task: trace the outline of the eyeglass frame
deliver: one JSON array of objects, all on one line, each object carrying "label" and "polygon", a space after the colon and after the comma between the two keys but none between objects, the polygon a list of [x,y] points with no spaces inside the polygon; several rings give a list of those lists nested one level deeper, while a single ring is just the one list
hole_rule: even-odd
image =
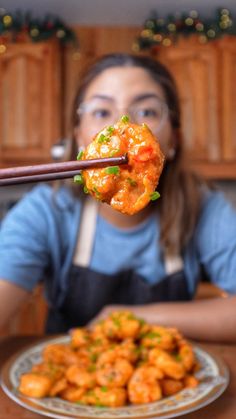
[{"label": "eyeglass frame", "polygon": [[[143,95],[145,96],[139,98],[135,102],[137,102],[151,98],[156,100],[161,104],[163,112],[162,118],[157,130],[156,129],[154,133],[158,133],[161,129],[166,121],[167,121],[170,114],[170,110],[166,102],[155,95],[146,95],[148,96]],[[133,121],[139,124],[142,123],[141,121],[137,122],[137,120],[133,117],[132,112],[132,106],[135,106],[135,103],[134,103],[129,106],[126,109],[121,107],[115,106],[115,110],[117,111],[117,117],[113,122],[109,122],[109,125],[113,125],[122,115],[126,115],[130,116]],[[76,112],[80,118],[84,113],[84,109],[81,109],[84,107],[89,104],[91,105],[93,100],[96,100],[94,99],[82,102],[81,102]],[[100,96],[96,99],[101,99],[110,101],[110,98]],[[120,113],[119,110],[123,110]],[[102,123],[101,125],[101,130],[102,128]]]}]

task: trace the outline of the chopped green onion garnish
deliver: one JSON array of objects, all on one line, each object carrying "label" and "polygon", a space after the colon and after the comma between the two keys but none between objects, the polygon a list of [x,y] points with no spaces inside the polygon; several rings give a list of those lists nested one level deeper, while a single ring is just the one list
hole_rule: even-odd
[{"label": "chopped green onion garnish", "polygon": [[107,130],[106,130],[108,134],[112,134],[114,132],[115,128],[112,126],[107,127]]},{"label": "chopped green onion garnish", "polygon": [[83,178],[81,174],[78,174],[74,176],[74,182],[78,184],[83,184],[84,182]]},{"label": "chopped green onion garnish", "polygon": [[112,167],[107,167],[105,170],[105,171],[107,174],[111,174],[118,175],[120,170],[121,169],[117,166],[110,166]]},{"label": "chopped green onion garnish", "polygon": [[161,338],[161,337],[160,333],[156,332],[150,332],[146,334],[146,337],[150,339]]},{"label": "chopped green onion garnish", "polygon": [[89,192],[88,188],[87,188],[85,185],[83,189],[84,193],[88,194]]},{"label": "chopped green onion garnish", "polygon": [[127,178],[127,180],[131,186],[136,186],[137,184],[137,182],[131,178]]},{"label": "chopped green onion garnish", "polygon": [[121,121],[125,123],[128,123],[129,121],[129,117],[126,115],[124,115],[121,117]]},{"label": "chopped green onion garnish", "polygon": [[97,360],[98,355],[95,353],[91,353],[93,354],[90,354],[89,358],[91,362],[96,362]]},{"label": "chopped green onion garnish", "polygon": [[112,157],[116,155],[120,150],[121,149],[117,149],[113,150],[110,154],[109,157]]},{"label": "chopped green onion garnish", "polygon": [[180,354],[175,354],[174,357],[176,360],[177,361],[179,362],[182,361],[182,358]]},{"label": "chopped green onion garnish", "polygon": [[82,157],[84,152],[81,150],[80,150],[77,156],[77,160],[81,160]]},{"label": "chopped green onion garnish", "polygon": [[108,390],[109,389],[105,386],[102,386],[101,389],[102,392],[107,392]]},{"label": "chopped green onion garnish", "polygon": [[150,199],[153,201],[154,201],[160,198],[160,193],[156,191],[154,192],[150,195]]},{"label": "chopped green onion garnish", "polygon": [[87,370],[88,372],[92,372],[96,371],[96,367],[93,363],[93,365],[90,365]]},{"label": "chopped green onion garnish", "polygon": [[102,133],[102,135],[101,133],[98,139],[98,143],[100,143],[109,142],[111,139]]},{"label": "chopped green onion garnish", "polygon": [[101,194],[97,189],[95,186],[93,189],[93,191],[97,194],[95,195],[100,196]]}]

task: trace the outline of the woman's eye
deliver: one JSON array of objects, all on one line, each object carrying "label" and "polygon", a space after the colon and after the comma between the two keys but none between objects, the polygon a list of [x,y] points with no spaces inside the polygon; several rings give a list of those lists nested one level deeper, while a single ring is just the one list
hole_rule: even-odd
[{"label": "woman's eye", "polygon": [[139,111],[139,116],[145,118],[155,118],[155,119],[160,117],[160,114],[158,110],[151,108],[145,108]]},{"label": "woman's eye", "polygon": [[111,112],[107,109],[104,109],[100,108],[102,109],[97,109],[93,110],[92,114],[93,118],[102,119],[109,118],[111,116]]}]

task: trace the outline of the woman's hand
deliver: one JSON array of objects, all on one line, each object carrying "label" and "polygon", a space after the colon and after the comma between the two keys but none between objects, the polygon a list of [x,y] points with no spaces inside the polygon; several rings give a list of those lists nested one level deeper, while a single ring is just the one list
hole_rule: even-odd
[{"label": "woman's hand", "polygon": [[183,334],[187,337],[192,339],[213,342],[236,342],[236,312],[235,308],[236,300],[236,294],[225,298],[215,298],[182,302],[155,303],[151,304],[135,306],[111,305],[104,307],[92,321],[91,324],[107,317],[111,312],[125,310],[132,311],[138,317],[145,320],[149,323],[171,327],[176,327]]},{"label": "woman's hand", "polygon": [[5,326],[12,317],[29,295],[29,292],[10,282],[0,278],[0,328]]},{"label": "woman's hand", "polygon": [[106,318],[113,312],[116,311],[131,311],[135,313],[135,311],[133,308],[133,306],[117,305],[108,305],[103,308],[89,323],[89,325],[93,325],[93,324],[105,319]]}]

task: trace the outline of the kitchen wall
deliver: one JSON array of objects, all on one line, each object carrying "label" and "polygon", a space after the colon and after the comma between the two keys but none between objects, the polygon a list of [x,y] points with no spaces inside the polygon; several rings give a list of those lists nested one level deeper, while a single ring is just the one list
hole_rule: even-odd
[{"label": "kitchen wall", "polygon": [[43,0],[39,1],[25,0],[21,0],[19,5],[19,0],[1,0],[0,8],[5,8],[10,11],[18,9],[25,11],[31,10],[36,16],[44,16],[47,12],[55,14],[61,17],[64,21],[70,24],[74,24],[90,26],[106,25],[115,26],[119,26],[126,25],[131,26],[142,25],[149,14],[153,10],[157,11],[159,16],[163,17],[169,14],[174,14],[177,10],[178,12],[189,11],[194,9],[205,16],[212,16],[218,8],[229,8],[232,12],[236,12],[236,4],[235,0],[166,0],[74,0]]}]

